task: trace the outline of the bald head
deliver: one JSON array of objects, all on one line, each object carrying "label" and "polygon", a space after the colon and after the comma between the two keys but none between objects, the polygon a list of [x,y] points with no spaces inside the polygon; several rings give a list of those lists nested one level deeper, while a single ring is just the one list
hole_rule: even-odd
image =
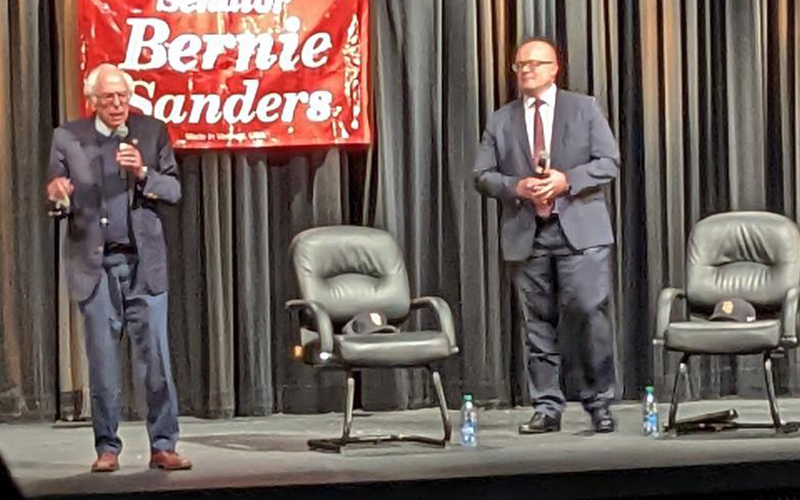
[{"label": "bald head", "polygon": [[557,59],[558,52],[556,47],[554,43],[545,38],[541,37],[526,38],[517,48],[517,56],[523,48],[529,48],[530,45],[535,45],[541,49],[546,51],[548,48],[553,59]]}]

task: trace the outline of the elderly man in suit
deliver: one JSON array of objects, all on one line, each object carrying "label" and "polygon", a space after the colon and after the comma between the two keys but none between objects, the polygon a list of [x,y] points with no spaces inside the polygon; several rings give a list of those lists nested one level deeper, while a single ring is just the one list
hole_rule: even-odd
[{"label": "elderly man in suit", "polygon": [[556,85],[559,63],[555,46],[545,39],[535,38],[522,43],[517,52],[514,65],[521,97],[499,109],[490,117],[478,151],[475,168],[477,189],[483,194],[498,199],[502,208],[501,245],[523,317],[526,334],[528,384],[534,410],[533,418],[518,428],[521,434],[559,431],[565,399],[559,383],[561,361],[557,346],[556,331],[560,318],[567,318],[578,330],[584,384],[580,391],[583,406],[591,416],[594,432],[613,432],[616,424],[609,406],[614,393],[613,334],[607,311],[612,289],[611,262],[613,233],[602,187],[617,178],[619,159],[618,148],[609,126],[594,98],[560,89]]},{"label": "elderly man in suit", "polygon": [[171,371],[167,334],[167,287],[166,248],[158,205],[176,203],[181,195],[175,158],[164,124],[153,118],[129,113],[129,102],[133,89],[132,77],[110,64],[101,64],[87,75],[84,92],[95,110],[94,116],[64,124],[55,130],[51,150],[47,196],[68,219],[65,257],[68,289],[72,300],[76,301],[84,319],[89,368],[93,426],[97,459],[90,469],[96,473],[118,470],[122,443],[118,435],[120,384],[119,340],[123,331],[129,335],[136,360],[135,372],[143,375],[148,411],[146,423],[151,447],[150,467],[171,470],[190,469],[191,462],[174,451],[179,431],[176,393]]}]

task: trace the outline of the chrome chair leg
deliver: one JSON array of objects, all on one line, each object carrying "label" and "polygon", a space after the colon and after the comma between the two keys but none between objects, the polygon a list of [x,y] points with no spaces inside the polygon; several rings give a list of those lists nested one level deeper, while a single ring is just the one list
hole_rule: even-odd
[{"label": "chrome chair leg", "polygon": [[677,413],[679,402],[678,391],[680,382],[686,374],[688,370],[688,360],[690,356],[689,354],[684,354],[681,359],[679,365],[674,381],[667,427],[666,430],[670,432],[677,432],[676,422],[677,424]]},{"label": "chrome chair leg", "polygon": [[347,371],[345,415],[342,434],[341,438],[312,439],[307,441],[308,447],[314,450],[342,452],[348,444],[362,444],[366,443],[375,444],[387,442],[413,442],[443,447],[449,443],[452,431],[440,374],[435,370],[429,367],[428,368],[432,376],[444,429],[444,435],[442,439],[425,436],[393,434],[362,436],[351,436],[355,390],[355,382],[351,371]]},{"label": "chrome chair leg", "polygon": [[445,396],[441,381],[440,373],[434,369],[428,368],[432,375],[433,381],[437,396],[444,430],[444,436],[443,441],[446,443],[450,441],[452,429],[447,408]]}]

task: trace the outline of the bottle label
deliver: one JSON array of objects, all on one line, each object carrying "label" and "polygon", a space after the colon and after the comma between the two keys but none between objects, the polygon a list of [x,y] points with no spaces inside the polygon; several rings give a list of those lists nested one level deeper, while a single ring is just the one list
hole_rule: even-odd
[{"label": "bottle label", "polygon": [[645,434],[650,435],[656,434],[659,432],[658,425],[658,417],[656,413],[649,413],[645,420]]},{"label": "bottle label", "polygon": [[474,426],[466,424],[461,427],[461,441],[462,445],[474,446],[477,440]]}]

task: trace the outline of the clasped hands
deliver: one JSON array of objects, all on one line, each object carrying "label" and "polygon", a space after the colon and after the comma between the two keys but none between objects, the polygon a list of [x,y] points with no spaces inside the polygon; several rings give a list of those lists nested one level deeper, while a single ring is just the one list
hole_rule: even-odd
[{"label": "clasped hands", "polygon": [[537,206],[544,206],[552,204],[553,201],[567,191],[569,187],[565,174],[558,170],[550,168],[542,177],[529,177],[521,179],[517,184],[515,190],[517,197],[531,202]]}]

